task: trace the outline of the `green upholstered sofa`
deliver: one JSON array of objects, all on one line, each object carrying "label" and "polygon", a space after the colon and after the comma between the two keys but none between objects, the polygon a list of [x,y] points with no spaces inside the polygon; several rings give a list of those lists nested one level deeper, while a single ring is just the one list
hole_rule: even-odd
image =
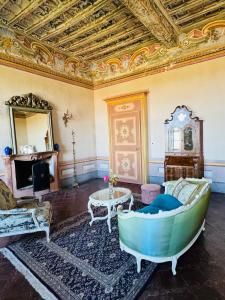
[{"label": "green upholstered sofa", "polygon": [[2,180],[0,180],[0,237],[10,236],[36,232],[40,231],[44,231],[46,233],[47,241],[49,241],[49,236],[51,217],[52,216],[50,203],[46,201],[41,203],[38,203],[32,200],[28,203],[20,199],[15,199],[12,194],[10,190]]},{"label": "green upholstered sofa", "polygon": [[[175,276],[176,272],[177,259],[190,248],[204,229],[205,219],[208,207],[210,192],[211,181],[207,179],[194,179],[189,178],[185,179],[191,184],[196,184],[197,188],[194,194],[191,195],[188,204],[180,206],[179,208],[169,211],[160,211],[156,214],[145,214],[133,211],[123,211],[121,205],[118,209],[119,241],[121,249],[135,256],[137,261],[137,271],[140,272],[142,259],[158,263],[170,261],[172,262],[172,271]],[[164,182],[165,194],[171,194],[177,181]]]}]

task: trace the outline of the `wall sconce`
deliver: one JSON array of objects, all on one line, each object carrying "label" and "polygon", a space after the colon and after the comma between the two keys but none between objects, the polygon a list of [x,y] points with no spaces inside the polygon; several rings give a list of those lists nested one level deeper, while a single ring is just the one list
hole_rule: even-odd
[{"label": "wall sconce", "polygon": [[67,127],[67,125],[68,121],[72,119],[72,114],[68,112],[68,108],[65,114],[64,112],[63,119],[62,117],[65,127]]}]

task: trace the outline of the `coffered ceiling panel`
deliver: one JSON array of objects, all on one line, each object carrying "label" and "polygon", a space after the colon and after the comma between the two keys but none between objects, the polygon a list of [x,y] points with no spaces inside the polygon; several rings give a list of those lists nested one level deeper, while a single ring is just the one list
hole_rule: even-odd
[{"label": "coffered ceiling panel", "polygon": [[198,0],[200,1],[192,0],[174,0],[170,1],[166,0],[161,0],[161,3],[171,19],[178,28],[183,31],[190,31],[191,28],[198,28],[198,27],[208,23],[216,18],[223,18],[225,15],[225,0]]},{"label": "coffered ceiling panel", "polygon": [[13,62],[72,80],[77,80],[86,84],[93,85],[116,78],[164,67],[168,68],[175,64],[215,53],[220,53],[225,50],[225,0],[134,0],[8,0],[0,0],[0,59]]},{"label": "coffered ceiling panel", "polygon": [[121,49],[131,45],[132,43],[137,46],[141,42],[143,43],[154,39],[150,32],[146,29],[142,23],[138,21],[128,9],[118,0],[108,1],[110,0],[51,0],[45,1],[41,0],[37,1],[19,0],[2,1],[1,18],[2,23],[8,27],[27,36],[35,39],[44,44],[64,52],[70,55],[75,55],[85,59],[95,59],[102,58],[102,56],[114,53],[117,49]]}]

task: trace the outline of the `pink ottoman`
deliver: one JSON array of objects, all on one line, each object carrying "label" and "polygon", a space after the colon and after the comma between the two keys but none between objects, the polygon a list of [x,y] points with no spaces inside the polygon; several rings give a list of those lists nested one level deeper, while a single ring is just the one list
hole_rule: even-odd
[{"label": "pink ottoman", "polygon": [[146,204],[150,204],[156,197],[159,193],[160,195],[160,185],[156,184],[145,184],[141,186],[142,194],[142,202]]}]

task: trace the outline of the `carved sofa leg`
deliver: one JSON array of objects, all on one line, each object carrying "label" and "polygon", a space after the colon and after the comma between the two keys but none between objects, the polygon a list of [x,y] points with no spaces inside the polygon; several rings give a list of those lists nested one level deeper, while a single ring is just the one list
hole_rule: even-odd
[{"label": "carved sofa leg", "polygon": [[137,272],[140,273],[141,269],[141,258],[137,257],[136,256],[137,266]]},{"label": "carved sofa leg", "polygon": [[48,228],[46,231],[46,234],[47,242],[50,242],[50,233]]},{"label": "carved sofa leg", "polygon": [[172,271],[173,275],[176,275],[176,271],[177,259],[178,258],[174,257],[172,259]]}]

